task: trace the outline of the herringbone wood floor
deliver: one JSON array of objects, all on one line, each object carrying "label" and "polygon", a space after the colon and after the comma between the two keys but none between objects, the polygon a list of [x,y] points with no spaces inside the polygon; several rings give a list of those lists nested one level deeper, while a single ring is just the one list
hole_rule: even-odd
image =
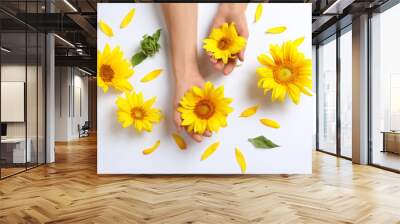
[{"label": "herringbone wood floor", "polygon": [[255,176],[136,176],[132,175],[100,176],[96,175],[96,139],[92,137],[79,141],[57,145],[57,163],[40,167],[10,178],[0,181],[0,223],[172,223],[328,223],[400,223],[400,175],[367,166],[352,165],[349,161],[316,152],[314,154],[313,174],[284,176],[273,175]]}]

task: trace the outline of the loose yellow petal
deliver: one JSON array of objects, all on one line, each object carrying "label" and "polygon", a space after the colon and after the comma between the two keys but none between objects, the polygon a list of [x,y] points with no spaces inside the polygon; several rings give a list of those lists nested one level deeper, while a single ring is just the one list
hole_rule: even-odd
[{"label": "loose yellow petal", "polygon": [[124,18],[121,23],[120,26],[121,29],[124,28],[129,25],[133,18],[135,14],[135,8],[132,8]]},{"label": "loose yellow petal", "polygon": [[180,149],[183,150],[187,148],[186,142],[184,140],[181,136],[175,133],[173,133],[172,136],[174,140]]},{"label": "loose yellow petal", "polygon": [[109,37],[112,37],[114,35],[113,32],[112,28],[103,21],[101,20],[100,19],[99,24],[100,28],[103,33]]},{"label": "loose yellow petal", "polygon": [[264,119],[260,119],[260,122],[266,126],[273,128],[280,128],[280,127],[279,123],[271,119],[263,118]]},{"label": "loose yellow petal", "polygon": [[255,15],[254,23],[256,23],[261,17],[263,10],[263,6],[260,2],[257,6],[256,10]]},{"label": "loose yellow petal", "polygon": [[219,146],[220,144],[219,140],[218,142],[216,142],[210,145],[204,152],[201,157],[201,161],[205,160],[206,159],[212,154],[214,153]]},{"label": "loose yellow petal", "polygon": [[259,105],[255,105],[255,106],[250,107],[244,110],[240,115],[240,117],[249,117],[255,114],[257,111],[259,107]]},{"label": "loose yellow petal", "polygon": [[159,146],[160,144],[160,140],[158,140],[154,145],[149,148],[148,148],[144,150],[143,149],[143,154],[146,155],[153,153]]},{"label": "loose yellow petal", "polygon": [[303,43],[305,38],[303,37],[305,36],[299,38],[295,40],[294,41],[294,45],[297,46],[301,45]]},{"label": "loose yellow petal", "polygon": [[161,74],[162,70],[163,69],[158,69],[154,70],[144,76],[141,80],[141,82],[148,82],[156,78]]},{"label": "loose yellow petal", "polygon": [[244,157],[242,153],[238,147],[236,147],[235,152],[236,160],[241,169],[241,172],[244,173],[245,173],[246,169],[246,162]]},{"label": "loose yellow petal", "polygon": [[277,27],[269,28],[266,32],[266,33],[273,34],[278,34],[282,33],[287,30],[286,26],[279,26]]}]

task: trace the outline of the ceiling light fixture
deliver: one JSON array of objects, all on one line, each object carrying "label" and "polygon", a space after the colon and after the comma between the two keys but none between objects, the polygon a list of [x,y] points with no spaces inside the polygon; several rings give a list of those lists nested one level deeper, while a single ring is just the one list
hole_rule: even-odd
[{"label": "ceiling light fixture", "polygon": [[68,0],[64,0],[64,3],[70,7],[74,12],[78,12],[78,11]]},{"label": "ceiling light fixture", "polygon": [[85,70],[78,67],[77,66],[78,70],[79,70],[84,73],[90,76],[92,76],[92,73],[89,72]]},{"label": "ceiling light fixture", "polygon": [[0,47],[1,51],[3,51],[7,53],[10,53],[12,51],[4,47],[1,47],[1,49]]},{"label": "ceiling light fixture", "polygon": [[342,14],[344,9],[346,8],[354,2],[356,0],[337,0],[326,9],[324,11],[322,14],[326,15],[327,14]]},{"label": "ceiling light fixture", "polygon": [[58,38],[58,39],[62,41],[66,44],[73,48],[75,48],[75,45],[65,39],[60,36],[56,34],[53,35]]}]

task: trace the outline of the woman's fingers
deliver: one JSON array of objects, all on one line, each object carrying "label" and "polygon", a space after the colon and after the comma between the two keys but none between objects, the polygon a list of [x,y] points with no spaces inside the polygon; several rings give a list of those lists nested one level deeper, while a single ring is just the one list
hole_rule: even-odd
[{"label": "woman's fingers", "polygon": [[211,63],[214,64],[218,62],[218,60],[214,58],[213,54],[209,52],[207,54],[209,57]]},{"label": "woman's fingers", "polygon": [[176,111],[174,114],[174,121],[177,132],[181,132],[182,128],[181,123],[181,118],[180,113]]},{"label": "woman's fingers", "polygon": [[213,66],[217,71],[221,71],[222,72],[224,68],[224,65],[222,61],[220,60],[218,60],[217,63],[213,64]]},{"label": "woman's fingers", "polygon": [[197,134],[191,133],[189,133],[190,137],[196,141],[197,142],[202,142],[203,138],[202,136]]},{"label": "woman's fingers", "polygon": [[[243,37],[247,40],[249,36],[248,28],[246,19],[244,18],[242,18],[238,23],[238,34]],[[244,54],[246,49],[247,43],[243,49],[238,55],[238,57],[240,61],[244,61]]]},{"label": "woman's fingers", "polygon": [[224,75],[228,75],[232,72],[236,65],[236,60],[237,60],[236,58],[234,59],[229,60],[227,64],[225,66],[223,70],[224,74]]},{"label": "woman's fingers", "polygon": [[244,61],[244,57],[245,49],[243,49],[238,55],[239,60],[243,62]]},{"label": "woman's fingers", "polygon": [[203,136],[207,137],[211,137],[212,136],[212,132],[208,131],[205,131],[204,135]]}]

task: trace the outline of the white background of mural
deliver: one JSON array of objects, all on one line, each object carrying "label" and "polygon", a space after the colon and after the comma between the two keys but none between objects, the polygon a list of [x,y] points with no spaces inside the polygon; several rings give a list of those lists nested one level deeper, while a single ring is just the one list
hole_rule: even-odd
[{"label": "white background of mural", "polygon": [[[135,67],[135,73],[130,80],[136,91],[143,91],[145,98],[158,97],[155,107],[160,108],[165,116],[164,120],[153,127],[153,133],[138,133],[131,127],[123,130],[117,120],[115,100],[119,93],[112,91],[105,94],[98,88],[98,173],[103,174],[237,174],[241,173],[235,157],[235,147],[239,147],[247,160],[247,174],[304,173],[311,173],[312,157],[312,142],[314,107],[314,97],[302,96],[300,105],[295,105],[288,99],[283,103],[270,103],[270,96],[263,96],[262,90],[257,88],[255,69],[260,66],[256,58],[260,53],[268,53],[268,44],[280,44],[286,40],[292,40],[305,35],[305,41],[299,48],[311,59],[311,4],[264,4],[263,16],[257,23],[253,23],[256,4],[249,4],[247,14],[250,36],[248,42],[244,64],[236,68],[229,77],[214,72],[209,68],[202,48],[202,39],[208,36],[209,27],[217,8],[217,4],[199,4],[198,36],[200,65],[206,80],[210,80],[218,86],[222,84],[225,86],[225,95],[234,99],[231,105],[235,110],[228,118],[228,126],[201,143],[196,143],[183,133],[189,148],[184,151],[178,149],[170,134],[175,131],[171,117],[174,81],[169,59],[168,35],[161,10],[158,4],[113,3],[115,4],[98,4],[98,19],[102,19],[113,28],[115,35],[111,39],[98,30],[98,48],[102,50],[107,42],[113,47],[120,46],[125,53],[125,57],[130,58],[139,48],[139,43],[144,34],[152,34],[159,28],[163,29],[160,41],[162,50],[154,57],[147,60]],[[263,135],[282,147],[274,149],[256,149],[246,139]],[[148,83],[141,83],[140,79],[149,72],[158,68],[165,69],[160,77]],[[131,24],[123,30],[119,28],[120,22],[131,8],[136,8],[136,14]],[[205,161],[200,161],[201,155],[208,146],[217,141],[221,142],[219,149]],[[261,103],[262,106],[257,114],[249,118],[239,118],[239,114],[246,108]],[[259,123],[259,119],[265,117],[274,119],[282,125],[280,129],[267,128]],[[282,34],[273,35],[264,33],[267,28],[284,25],[289,28]],[[161,140],[161,146],[150,155],[143,155],[142,150],[153,145],[157,140]]]}]

